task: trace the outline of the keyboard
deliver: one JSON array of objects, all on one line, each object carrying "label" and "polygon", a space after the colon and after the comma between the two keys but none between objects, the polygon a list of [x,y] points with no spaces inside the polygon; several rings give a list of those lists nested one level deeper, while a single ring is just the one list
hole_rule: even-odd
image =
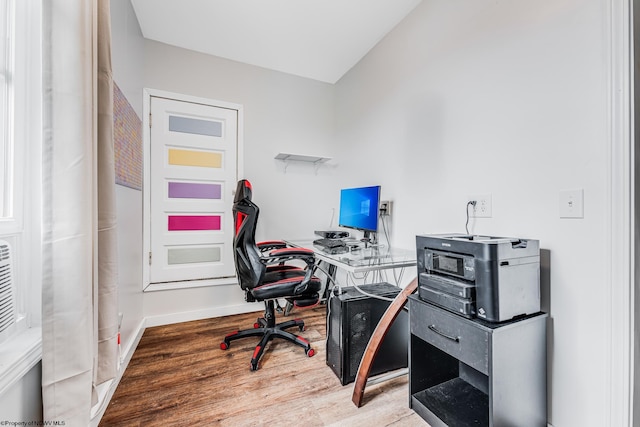
[{"label": "keyboard", "polygon": [[346,247],[346,243],[343,240],[339,239],[321,238],[322,239],[317,239],[313,241],[313,244],[316,245],[331,249],[338,248]]}]

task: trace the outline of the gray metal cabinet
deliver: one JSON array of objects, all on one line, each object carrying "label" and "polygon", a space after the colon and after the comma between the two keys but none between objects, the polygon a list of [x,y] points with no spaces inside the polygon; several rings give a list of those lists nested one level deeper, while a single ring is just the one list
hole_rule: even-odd
[{"label": "gray metal cabinet", "polygon": [[462,317],[422,301],[414,294],[409,299],[410,328],[409,363],[410,407],[433,427],[444,426],[481,426],[510,427],[547,426],[546,398],[546,314],[542,313],[513,321],[496,324]]}]

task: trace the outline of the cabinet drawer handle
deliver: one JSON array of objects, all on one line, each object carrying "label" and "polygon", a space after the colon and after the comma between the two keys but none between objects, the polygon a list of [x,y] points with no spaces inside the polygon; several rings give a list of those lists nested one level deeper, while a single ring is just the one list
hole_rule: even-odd
[{"label": "cabinet drawer handle", "polygon": [[435,326],[436,325],[429,325],[428,328],[429,329],[434,332],[446,338],[455,342],[459,342],[460,338],[459,336],[452,336],[444,333],[438,330]]}]

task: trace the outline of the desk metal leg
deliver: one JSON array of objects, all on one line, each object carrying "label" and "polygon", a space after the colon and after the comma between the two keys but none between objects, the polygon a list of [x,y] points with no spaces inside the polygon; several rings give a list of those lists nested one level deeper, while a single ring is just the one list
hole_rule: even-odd
[{"label": "desk metal leg", "polygon": [[352,397],[352,401],[357,407],[361,407],[365,389],[372,365],[380,346],[391,326],[405,304],[408,296],[417,290],[418,283],[418,279],[416,278],[404,288],[402,292],[397,295],[384,313],[372,335],[366,348],[357,373]]},{"label": "desk metal leg", "polygon": [[332,284],[335,280],[336,272],[337,268],[336,266],[332,264],[328,264],[328,268],[326,273],[328,276],[325,283],[325,288],[322,299],[323,301],[327,301],[329,296],[329,292],[330,292],[332,288]]}]

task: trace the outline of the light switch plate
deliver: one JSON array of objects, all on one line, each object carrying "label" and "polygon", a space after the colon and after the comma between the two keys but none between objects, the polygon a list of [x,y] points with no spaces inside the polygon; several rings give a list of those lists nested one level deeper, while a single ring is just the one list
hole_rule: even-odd
[{"label": "light switch plate", "polygon": [[559,210],[560,218],[584,218],[584,208],[583,189],[576,190],[564,190],[559,192]]}]

